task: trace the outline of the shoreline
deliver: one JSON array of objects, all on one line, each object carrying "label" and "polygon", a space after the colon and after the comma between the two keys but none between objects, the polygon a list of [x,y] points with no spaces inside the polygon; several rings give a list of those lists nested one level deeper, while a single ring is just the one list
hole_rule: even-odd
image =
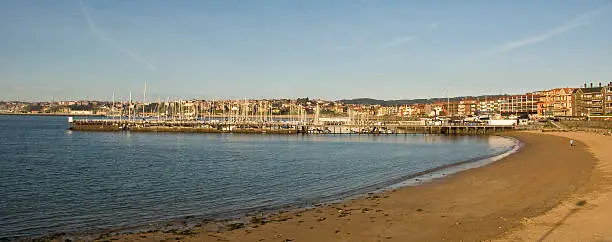
[{"label": "shoreline", "polygon": [[[108,236],[103,238],[124,241],[151,241],[169,239],[192,241],[210,240],[237,241],[276,241],[280,239],[288,239],[301,241],[374,240],[403,241],[407,239],[419,241],[462,240],[483,240],[496,238],[521,226],[522,219],[540,215],[552,209],[583,185],[585,179],[592,171],[596,160],[579,141],[578,147],[559,149],[559,147],[569,147],[566,139],[540,133],[515,132],[509,135],[525,143],[520,150],[491,164],[473,169],[464,170],[417,186],[402,187],[377,194],[371,193],[361,198],[318,206],[299,212],[280,212],[275,216],[267,218],[253,216],[250,224],[233,224],[225,225],[214,222],[202,223],[192,229],[180,231],[152,231]],[[554,166],[559,159],[567,163],[565,167]]]},{"label": "shoreline", "polygon": [[388,192],[410,186],[420,186],[469,169],[473,169],[488,165],[515,153],[524,145],[520,140],[509,136],[498,134],[486,135],[495,136],[511,140],[512,144],[502,151],[466,160],[462,160],[452,163],[432,168],[386,181],[382,181],[353,191],[326,197],[320,197],[303,204],[294,203],[272,208],[256,209],[247,209],[234,215],[224,215],[208,218],[186,217],[172,220],[156,221],[152,222],[147,225],[134,225],[103,230],[96,230],[76,232],[61,232],[44,236],[30,237],[34,239],[74,239],[79,240],[83,239],[90,240],[94,238],[108,236],[123,236],[135,233],[157,231],[189,231],[204,224],[221,224],[225,226],[238,223],[248,224],[250,219],[255,215],[273,221],[278,214],[298,213],[323,206],[330,206],[335,204],[344,203],[373,196],[383,195]]}]

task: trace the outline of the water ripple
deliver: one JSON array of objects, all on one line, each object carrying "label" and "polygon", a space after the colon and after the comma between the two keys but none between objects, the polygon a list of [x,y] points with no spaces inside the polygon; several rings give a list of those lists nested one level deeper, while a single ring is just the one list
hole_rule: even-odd
[{"label": "water ripple", "polygon": [[60,232],[88,231],[161,222],[189,216],[204,218],[239,215],[246,212],[292,205],[302,205],[324,200],[334,199],[371,189],[406,176],[444,165],[497,153],[513,146],[513,141],[498,137],[483,138],[406,135],[394,136],[341,135],[331,136],[210,134],[100,133],[78,132],[66,132],[67,125],[64,117],[34,117],[0,116],[0,239],[18,236],[34,236]]}]

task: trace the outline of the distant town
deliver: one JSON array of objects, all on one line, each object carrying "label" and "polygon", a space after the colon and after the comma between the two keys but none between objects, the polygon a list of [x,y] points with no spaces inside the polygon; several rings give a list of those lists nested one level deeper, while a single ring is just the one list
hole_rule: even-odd
[{"label": "distant town", "polygon": [[306,98],[290,99],[259,100],[133,100],[120,102],[108,101],[73,100],[42,102],[0,101],[0,113],[5,114],[73,115],[123,116],[142,117],[169,117],[183,119],[196,119],[206,117],[235,115],[266,116],[286,115],[291,116],[308,116],[316,114],[327,117],[336,117],[354,115],[363,115],[381,117],[419,118],[430,117],[467,117],[487,115],[492,116],[529,115],[529,117],[575,117],[612,116],[612,82],[588,82],[579,87],[558,88],[515,95],[495,95],[472,97],[463,97],[386,101],[371,99],[357,99],[330,101]]}]

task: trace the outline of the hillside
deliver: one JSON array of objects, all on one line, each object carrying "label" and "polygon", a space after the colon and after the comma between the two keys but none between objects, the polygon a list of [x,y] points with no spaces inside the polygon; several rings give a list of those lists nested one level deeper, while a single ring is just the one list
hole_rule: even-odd
[{"label": "hillside", "polygon": [[467,96],[447,98],[441,98],[419,99],[411,99],[389,100],[381,100],[369,98],[343,99],[337,101],[346,104],[354,104],[361,105],[359,104],[390,106],[402,105],[423,104],[427,104],[439,102],[444,102],[449,101],[453,102],[468,99],[482,100],[485,99],[493,99],[506,96],[507,95],[483,95],[481,96]]}]

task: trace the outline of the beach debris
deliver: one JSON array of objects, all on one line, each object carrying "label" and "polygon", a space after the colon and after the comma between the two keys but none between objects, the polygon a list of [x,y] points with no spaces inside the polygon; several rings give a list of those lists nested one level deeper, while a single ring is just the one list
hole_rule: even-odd
[{"label": "beach debris", "polygon": [[287,221],[288,220],[292,218],[287,216],[284,216],[274,219],[274,221],[279,222]]},{"label": "beach debris", "polygon": [[576,206],[583,206],[587,204],[587,201],[586,200],[582,200],[578,202],[577,201]]},{"label": "beach debris", "polygon": [[523,225],[535,224],[535,222],[530,219],[526,217],[523,217],[520,222]]},{"label": "beach debris", "polygon": [[417,212],[423,212],[423,209],[419,208],[420,209],[416,209]]},{"label": "beach debris", "polygon": [[336,234],[340,232],[340,230],[335,230],[335,232]]},{"label": "beach debris", "polygon": [[245,227],[245,224],[241,222],[237,222],[235,223],[231,223],[226,226],[228,231],[230,231],[243,228]]},{"label": "beach debris", "polygon": [[345,216],[350,214],[350,212],[342,209],[338,209],[337,214],[338,212],[338,217],[345,217]]},{"label": "beach debris", "polygon": [[320,217],[322,218],[318,218],[317,221],[320,222],[326,220],[326,218],[324,217]]},{"label": "beach debris", "polygon": [[255,225],[260,224],[258,225],[263,225],[268,222],[267,218],[262,217],[258,216],[255,216],[251,217],[249,221],[250,223]]},{"label": "beach debris", "polygon": [[369,208],[363,208],[362,207],[361,212],[364,213],[370,210]]}]

